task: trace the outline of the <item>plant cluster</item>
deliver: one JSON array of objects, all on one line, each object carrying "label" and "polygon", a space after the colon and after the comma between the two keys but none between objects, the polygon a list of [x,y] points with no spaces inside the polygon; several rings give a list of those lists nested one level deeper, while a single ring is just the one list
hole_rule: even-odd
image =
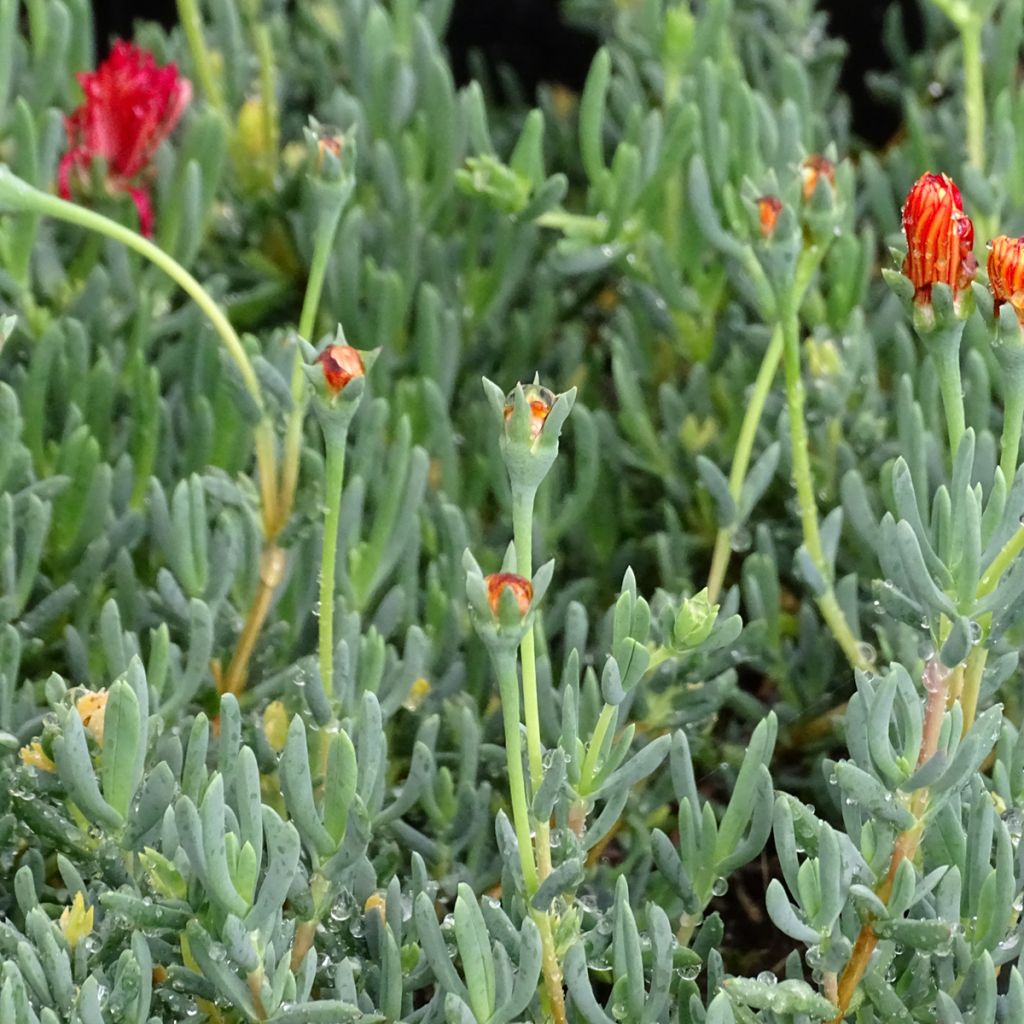
[{"label": "plant cluster", "polygon": [[88,0],[0,0],[0,881],[0,1024],[407,1022],[411,1024],[1015,1024],[1023,1020],[1024,742],[1019,656],[1024,637],[1024,240],[1010,237],[1024,218],[1024,0],[936,0],[923,7],[925,50],[912,53],[894,13],[886,41],[898,70],[875,85],[903,110],[904,132],[881,153],[857,148],[836,82],[843,53],[810,0],[569,0],[567,11],[603,41],[580,96],[551,85],[531,103],[485,68],[458,89],[442,47],[450,0],[179,0],[180,29],[145,26],[94,69]]}]

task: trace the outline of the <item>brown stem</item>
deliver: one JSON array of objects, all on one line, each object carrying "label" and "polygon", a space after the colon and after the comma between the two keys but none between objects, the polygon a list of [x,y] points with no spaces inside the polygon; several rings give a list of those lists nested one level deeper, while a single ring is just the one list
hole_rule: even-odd
[{"label": "brown stem", "polygon": [[[925,718],[917,767],[927,762],[936,752],[944,714],[950,675],[934,658],[925,665],[923,681],[926,692]],[[873,929],[874,918],[869,916],[863,924],[850,957],[839,978],[836,1003],[840,1010],[830,1024],[842,1024],[855,993],[878,941]],[[913,860],[924,832],[923,814],[927,807],[929,795],[927,787],[916,790],[909,808],[916,822],[897,838],[885,879],[874,892],[886,904],[891,896],[896,873],[904,860]]]},{"label": "brown stem", "polygon": [[260,1020],[266,1019],[267,1014],[262,1002],[261,993],[262,982],[264,978],[262,968],[247,974],[247,983],[254,1006]]},{"label": "brown stem", "polygon": [[533,917],[541,933],[542,945],[542,971],[545,991],[548,998],[550,1012],[555,1024],[567,1024],[567,1019],[564,1000],[563,977],[555,948],[550,913],[538,912]]},{"label": "brown stem", "polygon": [[297,972],[306,954],[313,944],[318,920],[300,921],[295,928],[290,965],[293,973]]},{"label": "brown stem", "polygon": [[274,593],[284,575],[285,553],[271,540],[265,547],[261,557],[259,589],[248,613],[231,662],[219,687],[221,693],[239,694],[244,687],[247,676],[249,662],[262,626],[267,616]]}]

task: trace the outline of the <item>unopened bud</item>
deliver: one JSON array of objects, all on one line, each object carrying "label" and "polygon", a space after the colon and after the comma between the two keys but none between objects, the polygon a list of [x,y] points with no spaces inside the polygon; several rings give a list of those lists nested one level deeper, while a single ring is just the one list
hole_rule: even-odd
[{"label": "unopened bud", "polygon": [[498,618],[502,595],[505,590],[511,590],[515,598],[521,616],[526,616],[533,598],[533,586],[530,580],[516,574],[503,572],[487,575],[484,580],[487,592],[488,603],[494,616]]},{"label": "unopened bud", "polygon": [[351,380],[365,375],[365,369],[362,357],[356,349],[347,345],[331,344],[319,356],[317,361],[321,364],[328,389],[335,395],[339,394]]}]

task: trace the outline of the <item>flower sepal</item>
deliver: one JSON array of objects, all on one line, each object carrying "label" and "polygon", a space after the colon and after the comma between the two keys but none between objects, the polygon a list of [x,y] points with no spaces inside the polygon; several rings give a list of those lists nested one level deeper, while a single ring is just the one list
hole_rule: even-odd
[{"label": "flower sepal", "polygon": [[380,349],[361,350],[347,344],[342,327],[338,325],[334,340],[325,345],[311,363],[303,363],[302,369],[310,384],[313,397],[312,407],[326,435],[346,431],[365,391],[366,377],[380,354]]},{"label": "flower sepal", "polygon": [[535,491],[549,471],[557,455],[561,430],[575,402],[576,388],[557,394],[540,385],[538,376],[531,384],[520,383],[506,396],[496,384],[483,378],[484,391],[501,426],[500,445],[513,490],[523,492]]},{"label": "flower sepal", "polygon": [[307,213],[314,227],[321,222],[336,217],[351,196],[355,185],[356,141],[353,131],[343,132],[337,128],[322,124],[311,116],[308,125],[303,130],[307,154]]},{"label": "flower sepal", "polygon": [[515,573],[516,557],[514,544],[510,543],[506,551],[501,572],[485,575],[471,552],[467,549],[463,557],[463,566],[466,572],[466,591],[471,618],[475,628],[494,658],[513,654],[532,624],[533,617],[550,584],[554,569],[554,562],[550,561],[539,567],[531,581]]},{"label": "flower sepal", "polygon": [[974,311],[974,297],[972,289],[965,289],[955,292],[948,284],[936,282],[931,289],[931,301],[927,303],[914,302],[912,312],[913,324],[918,334],[924,341],[930,336],[951,331],[961,332],[966,321]]}]

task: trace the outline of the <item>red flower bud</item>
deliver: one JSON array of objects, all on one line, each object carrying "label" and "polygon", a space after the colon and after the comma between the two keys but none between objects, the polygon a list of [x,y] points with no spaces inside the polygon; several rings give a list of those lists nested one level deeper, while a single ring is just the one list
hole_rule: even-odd
[{"label": "red flower bud", "polygon": [[802,189],[804,201],[808,202],[812,199],[820,177],[824,176],[833,187],[835,183],[835,168],[833,163],[825,157],[819,154],[813,154],[801,162]]},{"label": "red flower bud", "polygon": [[484,581],[487,589],[488,602],[493,614],[498,617],[501,598],[504,591],[509,588],[513,593],[516,599],[520,615],[525,617],[533,597],[533,584],[527,579],[514,573],[497,573],[486,576]]},{"label": "red flower bud", "polygon": [[1012,305],[1020,321],[1024,326],[1024,237],[1013,239],[1003,235],[994,239],[989,245],[988,268],[989,281],[994,300],[994,310],[997,316],[1000,306],[1007,301]]},{"label": "red flower bud", "polygon": [[770,238],[774,232],[783,205],[779,198],[773,195],[764,195],[757,200],[761,234],[765,238]]},{"label": "red flower bud", "polygon": [[970,285],[978,266],[972,252],[974,236],[972,222],[964,212],[961,195],[955,183],[945,174],[925,173],[912,187],[903,208],[903,229],[907,239],[908,252],[903,264],[903,272],[914,284],[916,301],[923,304],[930,301],[932,284],[947,283],[956,296]]},{"label": "red flower bud", "polygon": [[354,348],[347,345],[331,344],[319,355],[318,360],[322,366],[327,385],[331,392],[336,395],[354,378],[364,376],[365,369],[361,354]]},{"label": "red flower bud", "polygon": [[64,120],[70,148],[62,158],[58,173],[59,193],[65,200],[71,197],[72,173],[83,185],[88,179],[88,169],[94,157],[102,156],[107,163],[109,187],[114,191],[129,194],[137,207],[142,233],[151,235],[153,219],[147,184],[140,180],[160,144],[172,131],[191,99],[191,84],[179,75],[174,63],[158,68],[152,54],[124,41],[117,41],[108,57],[93,73],[82,73],[77,76],[85,97],[84,102]]},{"label": "red flower bud", "polygon": [[[530,433],[531,441],[536,441],[542,430],[547,417],[555,401],[555,395],[548,389],[536,384],[522,385],[530,410]],[[504,418],[507,424],[515,410],[515,391],[507,395],[504,410]]]}]

